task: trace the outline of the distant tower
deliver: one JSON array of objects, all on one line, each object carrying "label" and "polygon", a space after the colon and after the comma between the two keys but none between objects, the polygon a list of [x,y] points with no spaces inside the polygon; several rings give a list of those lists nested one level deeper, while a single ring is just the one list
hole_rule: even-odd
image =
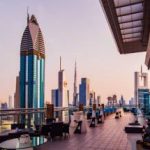
[{"label": "distant tower", "polygon": [[101,96],[99,94],[97,97],[97,104],[101,104]]},{"label": "distant tower", "polygon": [[9,95],[8,104],[8,108],[11,109],[12,107],[12,96]]},{"label": "distant tower", "polygon": [[107,98],[108,102],[108,106],[113,106],[113,100],[111,96],[110,96],[108,97]]},{"label": "distant tower", "polygon": [[59,107],[59,93],[58,95],[59,91],[58,89],[52,89],[51,93],[51,97],[52,103],[54,106],[55,107]]},{"label": "distant tower", "polygon": [[20,84],[20,79],[18,75],[16,78],[16,88],[14,96],[14,108],[20,108],[20,92],[19,91],[20,87],[18,86],[20,86],[19,82]]},{"label": "distant tower", "polygon": [[77,96],[78,98],[77,89],[77,68],[76,63],[75,61],[75,65],[74,78],[74,86],[73,99],[73,105],[76,106],[77,104]]},{"label": "distant tower", "polygon": [[58,85],[59,95],[59,99],[58,106],[63,107],[68,107],[68,93],[67,86],[67,82],[65,74],[65,70],[62,70],[61,57],[60,58],[60,69],[58,73]]},{"label": "distant tower", "polygon": [[121,95],[121,97],[119,101],[119,103],[122,107],[123,106],[125,105],[125,101],[123,95]]},{"label": "distant tower", "polygon": [[44,41],[42,33],[36,18],[33,14],[30,18],[28,12],[27,14],[27,25],[23,34],[21,43],[20,52],[20,87],[19,85],[20,91],[20,107],[23,108],[39,108],[44,107],[44,92],[45,72],[45,52]]},{"label": "distant tower", "polygon": [[90,100],[89,105],[92,106],[94,104],[96,104],[96,95],[95,91],[92,90],[90,93]]},{"label": "distant tower", "polygon": [[115,106],[117,103],[117,95],[113,95],[112,98],[113,102],[113,106]]},{"label": "distant tower", "polygon": [[[134,77],[135,81],[134,94],[135,101],[137,106],[139,105],[139,91],[140,89],[145,90],[143,89],[148,89],[148,74],[143,72],[142,69],[142,65],[141,67],[141,72],[135,72]],[[143,81],[143,85],[140,85],[140,80]]]},{"label": "distant tower", "polygon": [[90,80],[87,78],[81,78],[81,84],[79,86],[79,104],[83,104],[85,106],[89,106],[90,102]]}]

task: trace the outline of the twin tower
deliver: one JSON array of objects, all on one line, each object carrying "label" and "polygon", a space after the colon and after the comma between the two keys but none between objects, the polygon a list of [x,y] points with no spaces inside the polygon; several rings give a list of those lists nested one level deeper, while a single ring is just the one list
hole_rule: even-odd
[{"label": "twin tower", "polygon": [[44,94],[45,74],[45,49],[43,36],[37,20],[33,14],[30,18],[28,14],[27,21],[27,27],[26,27],[22,37],[21,45],[20,50],[20,75],[19,73],[20,79],[20,86],[19,84],[20,90],[20,107],[23,108],[39,108],[44,107]]}]

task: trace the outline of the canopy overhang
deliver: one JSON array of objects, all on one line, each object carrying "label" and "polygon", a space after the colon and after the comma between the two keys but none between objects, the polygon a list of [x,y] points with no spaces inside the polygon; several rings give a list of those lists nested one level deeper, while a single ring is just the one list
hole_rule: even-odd
[{"label": "canopy overhang", "polygon": [[[120,54],[126,54],[139,52],[143,52],[147,51],[148,42],[150,29],[150,0],[99,0],[103,8],[106,15],[106,17],[110,25],[113,34],[117,44]],[[149,59],[147,55],[147,57],[150,61],[150,56],[149,54]]]}]

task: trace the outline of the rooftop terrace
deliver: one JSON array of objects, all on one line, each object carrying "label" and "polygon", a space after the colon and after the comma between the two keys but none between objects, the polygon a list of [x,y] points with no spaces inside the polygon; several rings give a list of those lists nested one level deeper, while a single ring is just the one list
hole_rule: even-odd
[{"label": "rooftop terrace", "polygon": [[71,133],[69,138],[61,139],[55,139],[53,142],[49,141],[43,145],[42,145],[36,149],[40,150],[50,150],[48,149],[55,150],[60,150],[58,149],[65,150],[81,150],[79,149],[88,150],[135,150],[136,148],[136,140],[138,140],[142,138],[141,134],[127,134],[124,132],[124,128],[128,123],[133,121],[134,118],[132,114],[130,113],[122,113],[122,117],[119,119],[115,119],[115,114],[113,114],[107,117],[104,124],[97,125],[97,127],[93,128],[89,128],[89,122],[87,122],[87,133],[79,134],[73,134]]}]

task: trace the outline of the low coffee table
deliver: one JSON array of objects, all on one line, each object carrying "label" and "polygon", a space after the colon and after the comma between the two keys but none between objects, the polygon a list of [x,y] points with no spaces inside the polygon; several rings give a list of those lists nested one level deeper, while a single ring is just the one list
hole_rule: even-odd
[{"label": "low coffee table", "polygon": [[128,133],[143,133],[143,126],[139,125],[129,125],[125,127],[125,132]]},{"label": "low coffee table", "polygon": [[37,136],[29,138],[31,139],[31,143],[27,144],[20,144],[19,142],[19,138],[16,138],[4,141],[5,142],[0,143],[0,148],[5,149],[20,149],[33,148],[43,144],[47,142],[47,138],[46,138],[43,136]]}]

